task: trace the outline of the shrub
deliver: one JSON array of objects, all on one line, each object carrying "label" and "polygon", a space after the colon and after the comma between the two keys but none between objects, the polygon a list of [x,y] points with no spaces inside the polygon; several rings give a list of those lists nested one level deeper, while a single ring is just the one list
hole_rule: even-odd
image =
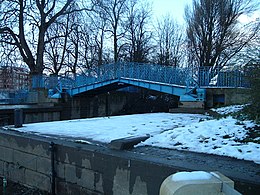
[{"label": "shrub", "polygon": [[255,120],[258,124],[260,121],[260,64],[259,62],[257,63],[253,63],[249,65],[248,64],[247,70],[248,80],[250,84],[251,87],[250,92],[250,105],[246,106],[244,110],[249,117],[249,118]]}]

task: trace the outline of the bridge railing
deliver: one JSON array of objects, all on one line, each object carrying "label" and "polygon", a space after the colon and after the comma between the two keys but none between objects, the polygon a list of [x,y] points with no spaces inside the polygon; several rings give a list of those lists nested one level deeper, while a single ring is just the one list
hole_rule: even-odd
[{"label": "bridge railing", "polygon": [[64,89],[69,89],[101,82],[115,79],[124,78],[146,81],[147,82],[158,82],[166,84],[172,84],[191,87],[197,86],[204,87],[250,87],[246,80],[246,76],[244,72],[239,70],[212,70],[212,67],[201,67],[198,71],[198,78],[195,83],[194,76],[191,69],[187,68],[178,68],[153,64],[134,63],[126,62],[120,62],[118,63],[109,64],[96,67],[89,70],[83,74],[75,76],[76,78],[48,76],[44,76],[40,78],[34,78],[36,86],[40,86],[48,89],[52,89],[53,93],[60,92]]},{"label": "bridge railing", "polygon": [[201,87],[249,87],[250,85],[247,79],[247,77],[246,72],[243,71],[238,69],[234,70],[231,70],[226,68],[218,69],[214,69],[214,71],[212,67],[200,67],[199,70],[199,79],[198,79],[200,88]]},{"label": "bridge railing", "polygon": [[134,63],[128,63],[118,62],[120,63],[109,64],[102,66],[97,67],[94,69],[88,71],[85,75],[77,76],[76,81],[74,87],[80,86],[88,84],[93,84],[99,82],[116,79],[121,78],[125,78],[143,80],[153,82],[159,82],[163,83],[180,85],[185,86],[189,83],[189,85],[193,85],[191,72],[187,69],[183,68],[178,68],[166,66],[150,64]]}]

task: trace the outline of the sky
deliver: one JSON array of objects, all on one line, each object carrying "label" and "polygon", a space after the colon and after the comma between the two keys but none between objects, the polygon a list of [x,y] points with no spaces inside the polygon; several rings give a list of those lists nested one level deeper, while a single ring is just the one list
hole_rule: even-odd
[{"label": "sky", "polygon": [[153,4],[153,8],[154,12],[153,12],[156,18],[159,17],[163,16],[168,13],[174,17],[177,21],[181,23],[184,22],[183,15],[184,17],[184,10],[186,5],[190,5],[192,4],[192,0],[151,0]]},{"label": "sky", "polygon": [[[165,15],[168,14],[172,15],[180,24],[184,23],[184,14],[185,6],[188,5],[192,5],[192,0],[151,0],[151,1],[153,5],[153,12],[155,19]],[[260,11],[258,8],[254,13],[249,15],[250,16],[242,15],[239,19],[239,21],[242,23],[248,23],[254,21],[256,21],[257,17],[259,20],[260,16]]]}]

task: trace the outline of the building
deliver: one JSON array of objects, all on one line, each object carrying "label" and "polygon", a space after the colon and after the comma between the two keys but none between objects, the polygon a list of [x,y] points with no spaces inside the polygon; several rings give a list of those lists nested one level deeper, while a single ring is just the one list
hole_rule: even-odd
[{"label": "building", "polygon": [[29,83],[29,73],[27,69],[20,67],[1,66],[0,67],[0,90],[3,91],[15,91],[23,89],[28,89]]}]

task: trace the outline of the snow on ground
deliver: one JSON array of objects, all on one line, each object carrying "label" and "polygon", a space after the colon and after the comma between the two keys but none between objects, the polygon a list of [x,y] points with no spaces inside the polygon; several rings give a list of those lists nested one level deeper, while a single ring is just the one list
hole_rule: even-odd
[{"label": "snow on ground", "polygon": [[239,111],[243,109],[245,105],[232,105],[230,106],[223,107],[217,108],[215,108],[211,109],[211,110],[223,115],[234,113]]},{"label": "snow on ground", "polygon": [[234,157],[240,159],[250,160],[260,164],[260,144],[252,143],[240,143],[238,140],[245,138],[247,132],[246,128],[256,125],[252,122],[248,121],[236,122],[238,121],[230,116],[217,120],[205,115],[193,114],[149,113],[151,114],[140,114],[121,116],[105,117],[86,119],[42,123],[26,124],[21,128],[14,129],[16,130],[24,132],[49,136],[73,137],[79,139],[85,138],[87,140],[93,139],[91,140],[108,143],[112,140],[132,136],[141,136],[149,134],[151,136],[147,140],[136,146],[139,147],[147,145],[157,147],[206,153]]},{"label": "snow on ground", "polygon": [[184,126],[178,127],[174,129],[163,132],[155,135],[139,145],[140,146],[147,145],[159,147],[191,151],[198,152],[228,156],[234,157],[240,159],[252,160],[253,161],[260,164],[260,144],[252,143],[245,144],[237,142],[237,140],[244,138],[246,134],[247,130],[245,130],[245,127],[252,127],[253,123],[246,121],[242,122],[245,124],[236,123],[238,121],[230,116],[219,120],[214,119],[198,122],[191,123]]},{"label": "snow on ground", "polygon": [[140,114],[121,116],[106,117],[83,119],[76,120],[60,121],[40,123],[26,124],[22,127],[16,130],[24,132],[28,132],[36,134],[52,135],[56,135],[70,137],[78,137],[90,139],[101,142],[108,143],[112,140],[127,137],[133,136],[154,135],[162,133],[164,131],[170,130],[179,126],[183,126],[187,125],[192,122],[197,122],[202,119],[206,119],[207,117],[202,115],[184,114],[179,114],[175,115],[167,113],[155,113],[153,114]]}]

